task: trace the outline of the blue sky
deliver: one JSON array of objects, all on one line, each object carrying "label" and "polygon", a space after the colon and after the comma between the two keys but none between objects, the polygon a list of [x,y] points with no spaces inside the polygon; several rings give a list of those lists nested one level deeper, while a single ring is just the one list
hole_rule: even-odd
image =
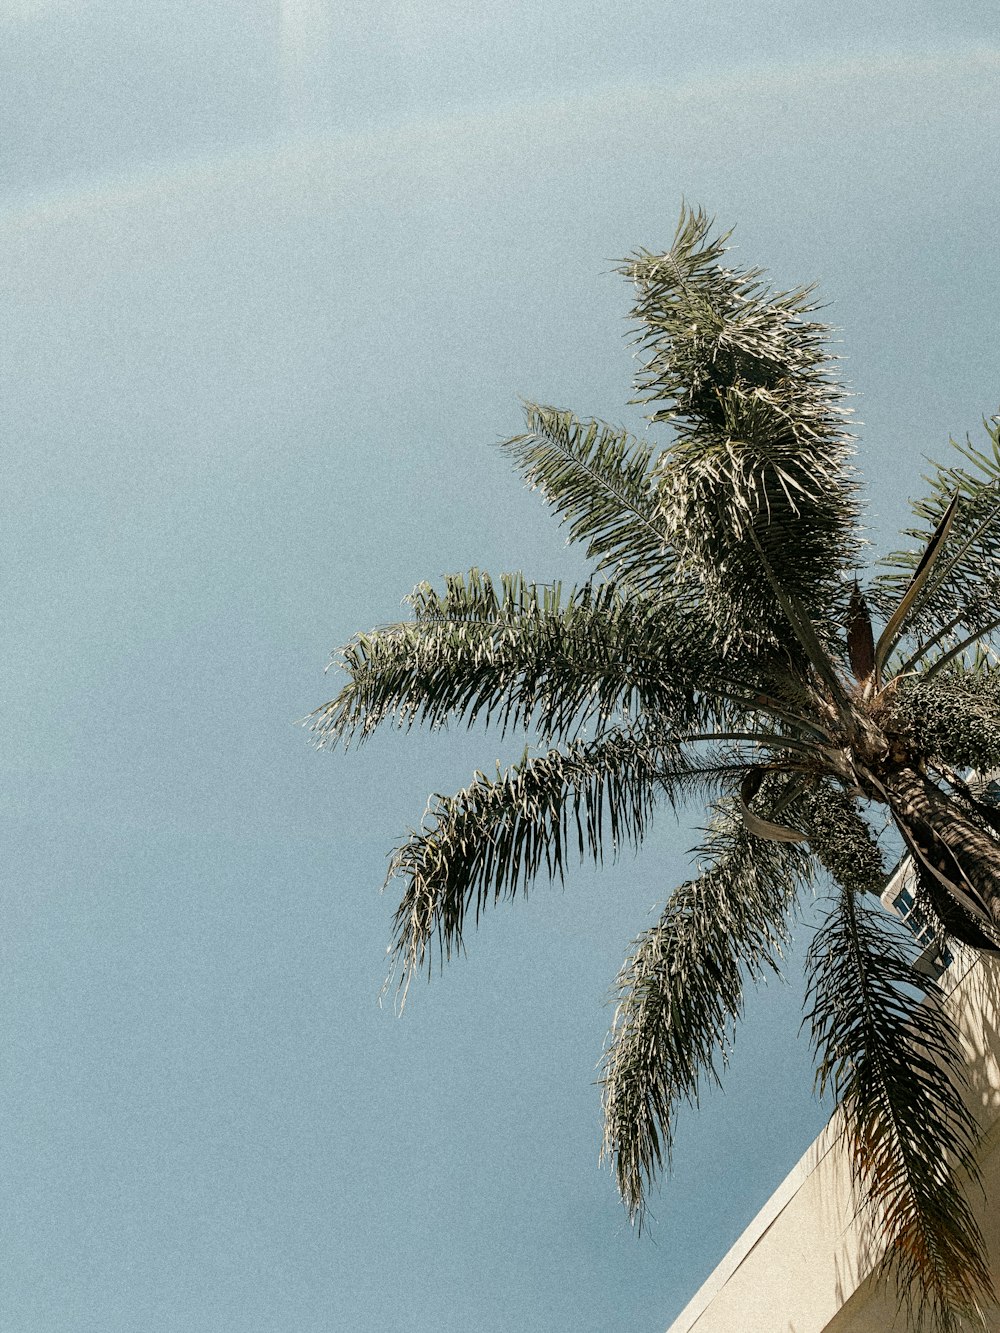
[{"label": "blue sky", "polygon": [[641,1238],[630,1230],[597,1155],[600,1132],[596,1066],[610,1016],[605,997],[627,947],[684,872],[696,833],[664,817],[643,852],[493,914],[445,974],[414,990],[404,1018],[378,1005],[394,900],[378,896],[388,849],[420,816],[429,791],[455,789],[501,753],[493,736],[386,736],[350,756],[316,754],[295,721],[335,690],[327,656],[356,630],[394,619],[413,584],[474,565],[550,579],[580,570],[559,531],[490,445],[519,427],[519,395],[642,426],[628,398],[627,289],[611,270],[624,253],[668,245],[682,197],[736,225],[739,260],[767,265],[780,285],[818,280],[855,393],[873,541],[884,544],[918,490],[921,461],[998,409],[996,110],[1000,36],[991,3],[857,5],[636,3],[626,17],[596,3],[386,4],[372,17],[318,0],[150,5],[147,0],[14,0],[0,19],[0,279],[4,297],[0,381],[6,460],[1,533],[7,680],[3,709],[0,1133],[0,1325],[11,1330],[211,1330],[662,1331],[822,1126],[799,1022],[801,933],[790,981],[753,996],[724,1092],[682,1118],[675,1166]]}]

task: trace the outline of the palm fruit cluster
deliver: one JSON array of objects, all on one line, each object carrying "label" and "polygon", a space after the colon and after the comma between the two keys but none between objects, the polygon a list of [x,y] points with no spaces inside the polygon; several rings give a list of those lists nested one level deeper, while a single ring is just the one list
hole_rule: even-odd
[{"label": "palm fruit cluster", "polygon": [[847,888],[857,892],[882,893],[887,876],[882,853],[867,822],[858,813],[855,801],[847,793],[822,783],[803,795],[802,802],[803,815],[811,849],[834,880]]},{"label": "palm fruit cluster", "polygon": [[976,674],[962,670],[952,670],[932,676],[901,681],[893,704],[893,722],[905,735],[913,748],[956,769],[986,772],[1000,768],[1000,672]]}]

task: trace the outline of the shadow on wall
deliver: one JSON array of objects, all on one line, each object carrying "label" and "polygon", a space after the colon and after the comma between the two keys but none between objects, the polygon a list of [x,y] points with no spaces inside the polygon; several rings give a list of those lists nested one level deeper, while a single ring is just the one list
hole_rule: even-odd
[{"label": "shadow on wall", "polygon": [[987,1135],[1000,1114],[1000,957],[983,955],[971,969],[964,980],[967,984],[961,987],[956,1015],[968,1064],[968,1104],[976,1116],[983,1134]]}]

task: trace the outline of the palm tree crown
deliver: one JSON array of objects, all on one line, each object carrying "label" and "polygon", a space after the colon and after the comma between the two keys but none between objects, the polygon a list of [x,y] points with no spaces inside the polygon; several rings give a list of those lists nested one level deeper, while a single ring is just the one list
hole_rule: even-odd
[{"label": "palm tree crown", "polygon": [[401,982],[460,947],[468,919],[542,874],[560,878],[568,861],[640,842],[658,805],[701,793],[712,818],[694,873],[637,941],[618,978],[618,1004],[604,1061],[605,1146],[628,1210],[640,1220],[651,1181],[669,1158],[675,1109],[719,1073],[748,980],[777,967],[796,899],[823,873],[836,890],[809,952],[811,1025],[820,1081],[840,1099],[859,1191],[887,1238],[885,1263],[917,1318],[945,1330],[992,1299],[981,1236],[959,1182],[974,1172],[975,1124],[961,1097],[956,1038],[936,985],[921,973],[877,903],[887,875],[873,829],[888,814],[915,866],[921,912],[943,932],[975,950],[1000,946],[1000,814],[978,796],[972,775],[1000,766],[1000,673],[989,669],[1000,610],[1000,427],[990,426],[988,450],[961,445],[952,465],[935,467],[905,546],[861,583],[860,505],[843,392],[809,290],[770,291],[760,271],[728,268],[725,241],[701,212],[685,210],[668,254],[637,253],[622,269],[635,286],[640,398],[671,431],[666,448],[550,407],[528,406],[526,431],[502,446],[594,562],[593,579],[573,589],[473,571],[413,591],[411,620],[357,636],[339,655],[346,683],[310,720],[321,746],[364,739],[380,724],[436,726],[455,718],[542,739],[514,766],[476,775],[457,795],[434,797],[424,822],[393,855],[390,873],[404,884],[394,934]]}]

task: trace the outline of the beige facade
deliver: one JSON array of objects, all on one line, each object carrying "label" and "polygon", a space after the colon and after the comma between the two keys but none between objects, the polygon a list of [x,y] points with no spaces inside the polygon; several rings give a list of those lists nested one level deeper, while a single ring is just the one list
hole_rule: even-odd
[{"label": "beige facade", "polygon": [[[855,1214],[849,1166],[839,1139],[836,1115],[675,1321],[666,1333],[886,1333],[905,1333],[906,1319],[898,1314],[893,1290],[885,1291],[871,1275],[879,1256],[877,1241]],[[957,1019],[967,1060],[970,1098],[983,1132],[978,1153],[986,1196],[972,1199],[990,1250],[993,1272],[1000,1277],[1000,961],[959,957],[941,980]],[[1000,1333],[1000,1312],[990,1324],[991,1333]]]}]

